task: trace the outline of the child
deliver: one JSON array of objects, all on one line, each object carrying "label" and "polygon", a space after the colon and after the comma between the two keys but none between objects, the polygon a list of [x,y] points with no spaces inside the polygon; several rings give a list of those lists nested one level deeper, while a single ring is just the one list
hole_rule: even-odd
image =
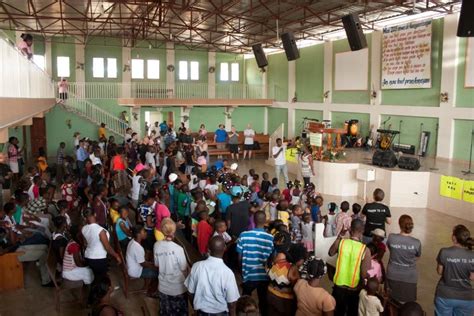
[{"label": "child", "polygon": [[258,309],[257,305],[255,301],[251,296],[247,295],[242,295],[239,299],[236,304],[236,312],[237,316],[241,316],[258,315]]},{"label": "child", "polygon": [[325,217],[324,219],[325,227],[325,237],[332,237],[336,235],[336,215],[337,207],[336,203],[332,202],[328,204],[329,212]]},{"label": "child", "polygon": [[300,184],[299,180],[295,180],[294,184],[294,188],[291,191],[291,199],[290,203],[294,205],[299,204],[300,202],[300,194],[301,196]]},{"label": "child", "polygon": [[277,218],[282,221],[285,226],[289,227],[289,224],[290,214],[288,210],[288,202],[285,200],[280,200],[280,201],[277,206]]},{"label": "child", "polygon": [[271,194],[271,200],[269,204],[270,221],[273,221],[277,219],[277,212],[278,198],[278,194]]},{"label": "child", "polygon": [[349,202],[345,201],[343,201],[340,206],[341,212],[339,212],[336,216],[336,231],[335,235],[337,236],[341,236],[347,238],[351,237],[349,233],[352,220],[352,218],[348,213],[349,208],[350,206]]},{"label": "child", "polygon": [[381,262],[385,253],[387,249],[387,247],[383,241],[384,241],[385,235],[385,231],[379,228],[377,228],[371,232],[372,234],[372,243],[374,243],[377,248],[378,255],[377,257],[380,262]]},{"label": "child", "polygon": [[287,184],[287,188],[285,188],[282,192],[283,197],[290,203],[292,199],[292,195],[291,192],[293,188],[293,182],[291,181],[290,180]]},{"label": "child", "polygon": [[212,237],[217,236],[221,236],[228,245],[232,240],[231,236],[227,233],[227,225],[225,221],[225,220],[220,219],[216,221],[214,225],[215,231]]},{"label": "child", "polygon": [[120,215],[118,211],[120,205],[117,199],[111,198],[109,201],[110,206],[109,209],[109,215],[111,219],[113,224],[116,224],[117,221],[120,217]]},{"label": "child", "polygon": [[38,175],[37,175],[33,177],[33,180],[31,185],[28,191],[28,193],[30,200],[34,200],[39,198],[39,191],[42,181],[41,177]]},{"label": "child", "polygon": [[271,182],[271,184],[269,188],[268,187],[268,192],[272,193],[276,190],[278,190],[278,180],[277,178],[273,178]]},{"label": "child", "polygon": [[301,223],[302,242],[308,252],[310,252],[314,251],[314,232],[315,224],[311,219],[311,215],[307,213],[303,215],[303,223]]},{"label": "child", "polygon": [[379,283],[382,283],[383,279],[382,267],[381,263],[378,259],[378,251],[377,246],[373,243],[369,243],[366,247],[370,250],[371,256],[371,264],[370,268],[367,272],[368,276],[372,277],[377,279]]},{"label": "child", "polygon": [[355,219],[363,220],[361,221],[365,222],[365,217],[360,213],[361,211],[361,205],[357,203],[354,203],[352,206],[352,210],[353,214],[352,217],[353,221]]},{"label": "child", "polygon": [[43,147],[40,147],[38,151],[37,166],[38,169],[40,173],[41,174],[46,171],[46,170],[48,167],[48,165],[45,151]]},{"label": "child", "polygon": [[69,227],[71,226],[71,220],[69,214],[67,213],[68,209],[68,202],[65,200],[60,200],[57,202],[58,212],[59,214],[57,215],[65,217],[68,228]]},{"label": "child", "polygon": [[370,278],[367,282],[365,289],[362,289],[359,295],[359,305],[358,316],[379,316],[384,310],[384,309],[380,300],[377,296],[379,285],[379,281],[375,278]]},{"label": "child", "polygon": [[128,218],[129,212],[128,208],[126,207],[121,207],[119,211],[120,215],[120,216],[116,222],[115,227],[117,238],[119,242],[123,257],[124,256],[126,255],[126,250],[129,242],[132,237],[131,228],[131,224]]},{"label": "child", "polygon": [[291,220],[291,224],[292,242],[295,243],[300,243],[302,239],[301,227],[302,221],[302,217],[304,213],[302,208],[298,205],[293,205],[292,210]]},{"label": "child", "polygon": [[269,192],[269,188],[271,184],[269,180],[268,181],[269,176],[267,172],[263,172],[262,175],[262,179],[263,177],[260,188],[264,193],[268,193]]},{"label": "child", "polygon": [[75,184],[74,183],[74,179],[72,175],[66,175],[64,181],[64,182],[61,187],[61,189],[62,199],[66,200],[68,203],[68,209],[72,209],[78,205],[77,200],[77,188]]},{"label": "child", "polygon": [[323,204],[323,200],[322,196],[317,196],[314,198],[310,198],[311,204],[311,208],[310,208],[312,220],[316,223],[319,223],[320,221],[320,209]]},{"label": "child", "polygon": [[207,254],[208,250],[208,244],[213,232],[212,226],[208,223],[209,217],[209,215],[207,211],[201,211],[198,215],[200,220],[198,225],[197,226],[197,239],[198,249],[201,254],[203,256]]},{"label": "child", "polygon": [[205,186],[205,190],[208,190],[211,194],[213,196],[217,194],[218,189],[217,180],[215,176],[211,176],[210,175],[209,180],[210,183]]}]

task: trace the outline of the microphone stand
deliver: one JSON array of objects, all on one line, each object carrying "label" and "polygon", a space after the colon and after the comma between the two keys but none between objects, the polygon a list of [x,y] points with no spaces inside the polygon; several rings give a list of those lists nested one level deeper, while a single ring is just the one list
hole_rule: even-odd
[{"label": "microphone stand", "polygon": [[474,129],[472,129],[471,136],[470,156],[469,161],[469,169],[465,171],[462,171],[463,174],[466,175],[474,174],[471,170],[472,161],[473,145]]}]

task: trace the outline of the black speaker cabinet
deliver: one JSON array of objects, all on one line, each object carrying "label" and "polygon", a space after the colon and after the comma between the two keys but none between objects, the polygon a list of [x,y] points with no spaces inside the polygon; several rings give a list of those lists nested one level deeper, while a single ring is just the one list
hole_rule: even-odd
[{"label": "black speaker cabinet", "polygon": [[398,167],[402,169],[414,170],[418,170],[420,167],[420,162],[418,158],[414,157],[405,156],[401,156],[398,162]]},{"label": "black speaker cabinet", "polygon": [[393,151],[389,150],[386,151],[378,150],[374,153],[372,160],[373,165],[377,165],[378,166],[392,168],[396,166],[397,164],[397,159]]},{"label": "black speaker cabinet", "polygon": [[462,2],[459,21],[458,25],[457,34],[458,37],[474,37],[474,0],[463,0]]},{"label": "black speaker cabinet", "polygon": [[261,44],[254,44],[252,47],[253,51],[257,64],[259,68],[263,68],[267,66],[268,64],[268,62],[264,52]]},{"label": "black speaker cabinet", "polygon": [[342,17],[343,24],[348,40],[350,47],[352,51],[356,51],[367,47],[367,43],[365,35],[363,33],[362,27],[359,20],[358,15],[354,14],[350,14]]},{"label": "black speaker cabinet", "polygon": [[283,45],[287,58],[288,61],[296,60],[300,57],[298,48],[297,47],[293,33],[282,33],[281,38]]}]

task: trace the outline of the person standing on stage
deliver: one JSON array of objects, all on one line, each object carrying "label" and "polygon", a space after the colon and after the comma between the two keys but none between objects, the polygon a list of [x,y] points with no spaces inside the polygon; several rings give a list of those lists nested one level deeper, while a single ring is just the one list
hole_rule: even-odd
[{"label": "person standing on stage", "polygon": [[279,181],[280,173],[284,173],[283,174],[285,180],[285,184],[289,182],[288,172],[286,162],[286,146],[282,144],[282,140],[283,139],[279,138],[275,141],[277,145],[272,148],[272,153],[273,157],[275,160],[275,169],[276,177]]},{"label": "person standing on stage", "polygon": [[306,188],[308,184],[309,186],[311,176],[315,176],[315,173],[313,167],[313,159],[312,154],[308,147],[304,144],[301,149],[302,149],[302,152],[299,157],[300,163],[301,173],[304,181],[304,185]]}]

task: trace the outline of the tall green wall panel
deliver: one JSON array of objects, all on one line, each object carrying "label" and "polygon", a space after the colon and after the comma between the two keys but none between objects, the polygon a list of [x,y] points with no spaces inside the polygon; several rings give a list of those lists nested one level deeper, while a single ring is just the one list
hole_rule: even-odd
[{"label": "tall green wall panel", "polygon": [[460,42],[459,51],[458,62],[457,82],[456,89],[457,94],[456,97],[456,102],[455,107],[474,107],[474,87],[469,88],[465,87],[466,62],[467,38],[459,38]]},{"label": "tall green wall panel", "polygon": [[331,112],[331,122],[333,128],[343,128],[345,121],[353,119],[359,120],[359,133],[364,137],[368,135],[370,127],[370,115],[367,113],[340,112]]},{"label": "tall green wall panel", "polygon": [[242,131],[247,128],[247,124],[251,124],[253,129],[258,133],[262,133],[264,130],[264,125],[265,107],[237,107],[232,114],[232,124],[235,126],[237,130]]},{"label": "tall green wall panel", "polygon": [[[176,83],[208,83],[208,55],[207,51],[197,50],[190,50],[186,47],[177,45],[175,48],[175,69],[174,74],[175,72]],[[183,81],[179,80],[179,61],[195,61],[199,62],[199,80],[185,80]]]},{"label": "tall green wall panel", "polygon": [[300,58],[296,60],[296,93],[298,102],[323,102],[324,69],[324,45],[322,44],[307,47],[300,49]]},{"label": "tall green wall panel", "polygon": [[[228,84],[232,83],[234,84],[243,82],[243,73],[244,69],[243,62],[243,55],[237,54],[227,53],[223,53],[217,52],[216,55],[216,71],[215,73],[216,83],[221,84]],[[229,65],[232,63],[238,63],[239,65],[239,81],[230,81],[230,77],[231,73],[230,71],[231,66]],[[227,81],[221,81],[220,75],[221,71],[221,63],[222,63],[225,62],[229,64],[228,66],[229,72],[229,80]]]},{"label": "tall green wall panel", "polygon": [[[60,56],[69,57],[70,63],[70,77],[66,79],[70,82],[74,82],[75,80],[76,65],[75,58],[75,42],[73,38],[63,37],[53,37],[51,47],[52,45],[52,61],[53,75],[53,79],[57,80],[61,79],[57,75],[57,57]],[[76,70],[79,71],[84,71],[82,70]]]},{"label": "tall green wall panel", "polygon": [[[391,119],[387,123],[387,129],[389,124],[391,124],[391,129],[399,130],[399,124],[401,120],[403,121],[401,126],[400,135],[396,137],[392,143],[399,143],[399,136],[400,136],[400,144],[406,144],[415,145],[417,152],[419,148],[420,138],[420,131],[427,131],[431,132],[428,147],[428,155],[430,156],[434,155],[437,144],[437,139],[438,137],[437,132],[438,118],[419,117],[399,116],[395,116],[391,115]],[[381,118],[382,122],[388,119],[389,115],[382,115]],[[420,125],[423,124],[423,127]]]},{"label": "tall green wall panel", "polygon": [[[110,38],[94,37],[88,43],[85,48],[85,78],[86,82],[121,82],[122,80],[123,69],[122,52],[122,43],[121,39]],[[94,57],[100,57],[105,58],[105,78],[93,78],[93,64],[92,62]],[[107,78],[107,58],[117,58],[117,78]]]},{"label": "tall green wall panel", "polygon": [[246,83],[252,85],[261,85],[262,83],[262,77],[263,77],[262,73],[258,67],[255,59],[253,58],[249,58],[251,59],[245,59],[245,69]]},{"label": "tall green wall panel", "polygon": [[315,110],[306,110],[296,109],[295,112],[295,136],[296,136],[300,135],[303,129],[303,121],[305,117],[319,120],[321,122],[323,119],[323,111]]},{"label": "tall green wall panel", "polygon": [[283,122],[284,124],[284,136],[287,137],[288,135],[288,110],[285,108],[269,108],[268,111],[268,133],[271,135]]},{"label": "tall green wall panel", "polygon": [[197,132],[201,124],[205,124],[207,131],[215,131],[218,127],[219,124],[225,124],[225,118],[224,114],[225,110],[225,107],[193,107],[190,112],[190,127],[193,132]]},{"label": "tall green wall panel", "polygon": [[428,106],[435,107],[439,106],[439,101],[441,82],[442,59],[443,33],[443,19],[433,20],[432,27],[432,49],[431,70],[432,86],[431,88],[417,89],[404,89],[382,90],[382,105],[388,105],[423,106]]},{"label": "tall green wall panel", "polygon": [[269,65],[267,70],[268,88],[268,96],[278,101],[288,101],[288,62],[285,53],[279,53],[277,54],[272,54],[267,57]]},{"label": "tall green wall panel", "polygon": [[162,112],[164,120],[167,120],[167,114],[168,112],[172,112],[173,113],[174,123],[174,127],[178,128],[180,126],[181,118],[181,108],[179,107],[164,107],[163,109],[162,107]]},{"label": "tall green wall panel", "polygon": [[[157,82],[162,83],[166,83],[166,70],[167,72],[166,49],[165,44],[161,43],[156,44],[149,48],[150,43],[147,41],[140,41],[135,47],[131,49],[131,59],[141,59],[145,60],[144,64],[145,72],[145,79],[132,79],[132,82],[146,82],[155,83]],[[146,79],[147,75],[147,59],[152,59],[159,60],[159,79]],[[119,69],[120,69],[124,66],[122,65]],[[124,61],[124,65],[125,63],[128,61]]]},{"label": "tall green wall panel", "polygon": [[453,141],[454,139],[453,154],[453,158],[455,159],[468,161],[470,153],[471,147],[471,134],[474,127],[474,120],[454,120],[454,134]]}]

